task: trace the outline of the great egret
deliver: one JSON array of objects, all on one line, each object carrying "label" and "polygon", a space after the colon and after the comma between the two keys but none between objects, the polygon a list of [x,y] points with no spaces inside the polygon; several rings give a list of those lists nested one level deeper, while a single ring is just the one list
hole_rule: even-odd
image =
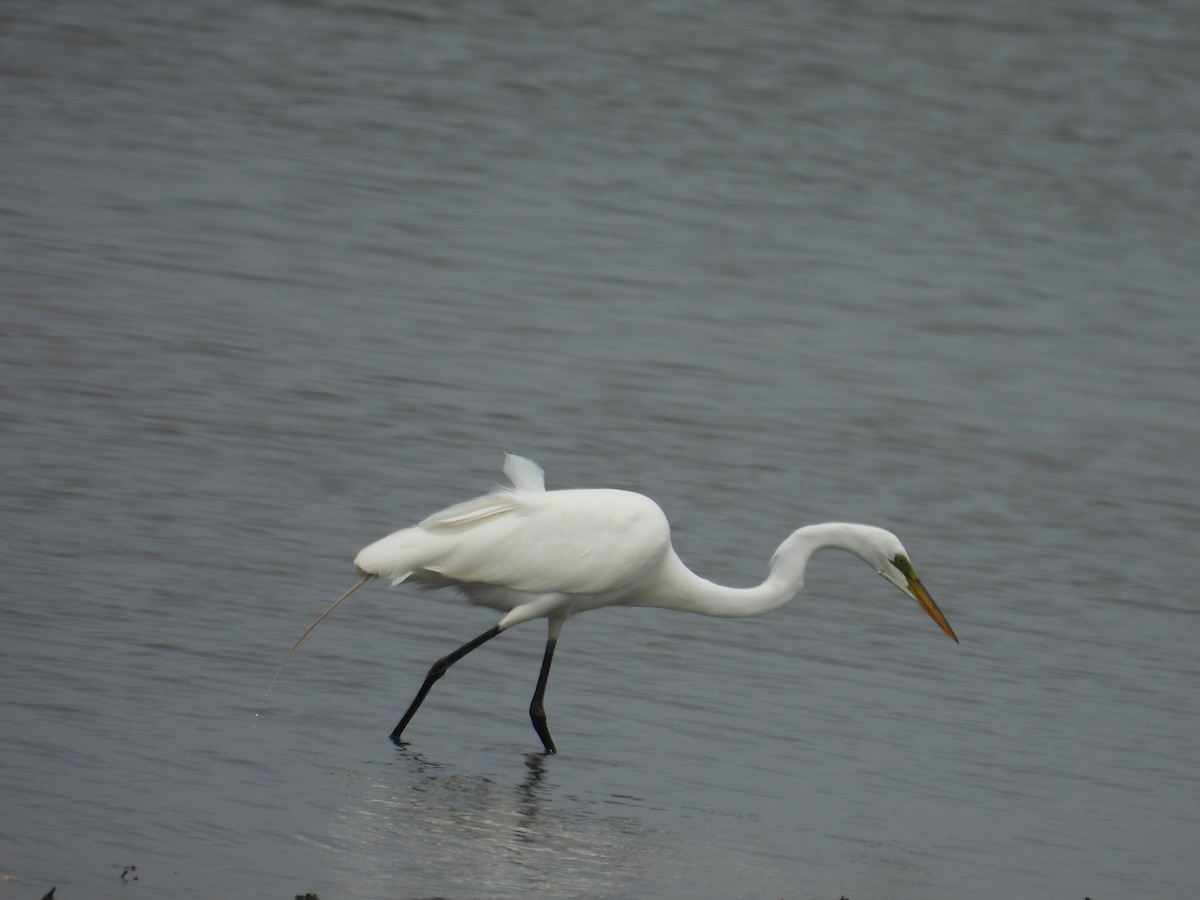
[{"label": "great egret", "polygon": [[548,729],[543,700],[556,643],[565,621],[574,614],[609,606],[656,607],[719,617],[745,617],[766,614],[786,604],[800,591],[809,557],[819,549],[834,548],[852,552],[918,603],[952,640],[959,640],[917,576],[907,552],[895,535],[879,527],[834,522],[805,526],[795,531],[774,551],[767,580],[754,588],[728,588],[699,577],[683,564],[672,547],[668,520],[656,502],[639,493],[608,489],[545,490],[543,469],[529,459],[507,453],[503,469],[512,485],[434,513],[415,526],[392,533],[362,549],[354,560],[361,578],[310,625],[287,654],[284,664],[313,629],[353,592],[374,577],[389,579],[393,586],[409,581],[423,588],[456,587],[472,603],[504,612],[496,625],[436,662],[390,737],[397,742],[436,681],[457,661],[510,627],[539,617],[548,619],[548,638],[530,709],[532,723],[548,754],[557,752]]}]

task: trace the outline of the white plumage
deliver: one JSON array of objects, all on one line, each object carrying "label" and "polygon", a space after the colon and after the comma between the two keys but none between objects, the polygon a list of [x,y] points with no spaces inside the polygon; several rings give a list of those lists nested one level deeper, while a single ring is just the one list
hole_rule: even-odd
[{"label": "white plumage", "polygon": [[435,681],[457,660],[504,630],[531,619],[548,618],[549,632],[545,655],[529,712],[547,753],[555,752],[541,704],[558,633],[569,616],[605,606],[650,606],[724,617],[758,616],[784,605],[800,590],[808,560],[817,549],[836,548],[852,552],[918,602],[951,638],[958,639],[916,576],[906,551],[894,535],[877,527],[844,523],[827,523],[798,529],[775,551],[766,580],[753,588],[726,588],[693,574],[679,559],[671,544],[669,522],[658,504],[639,493],[607,489],[545,490],[543,469],[531,460],[508,454],[503,468],[512,486],[500,486],[488,494],[438,511],[414,526],[393,533],[365,547],[354,560],[362,578],[323,613],[289,651],[288,657],[315,626],[352,592],[374,576],[396,585],[410,580],[425,588],[456,587],[472,602],[504,613],[496,626],[434,664],[416,698],[391,735],[398,739]]}]

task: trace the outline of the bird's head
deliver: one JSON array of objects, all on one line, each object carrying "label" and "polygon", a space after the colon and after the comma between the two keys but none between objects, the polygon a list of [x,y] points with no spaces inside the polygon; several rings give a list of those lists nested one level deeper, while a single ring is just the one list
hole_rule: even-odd
[{"label": "bird's head", "polygon": [[869,560],[880,575],[916,601],[945,633],[957,643],[958,639],[953,630],[937,605],[929,595],[918,577],[907,553],[896,538],[891,536],[895,546],[886,548],[881,559]]},{"label": "bird's head", "polygon": [[850,551],[862,559],[884,578],[916,601],[944,632],[957,642],[957,637],[939,608],[929,595],[917,575],[909,555],[897,537],[889,531],[874,526],[843,523],[830,523],[800,529],[791,539],[805,546],[810,551],[822,547],[834,547]]}]

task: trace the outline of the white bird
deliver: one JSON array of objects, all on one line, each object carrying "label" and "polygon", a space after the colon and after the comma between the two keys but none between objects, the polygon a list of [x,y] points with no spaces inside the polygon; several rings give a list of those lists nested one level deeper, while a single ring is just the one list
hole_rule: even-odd
[{"label": "white bird", "polygon": [[775,550],[766,580],[756,587],[732,588],[718,585],[691,572],[672,548],[668,519],[656,502],[639,493],[608,489],[545,490],[543,469],[529,459],[507,453],[504,468],[512,486],[497,486],[491,493],[436,512],[417,525],[393,533],[362,549],[354,560],[361,578],[308,628],[284,658],[285,663],[308,634],[348,596],[373,577],[389,579],[393,586],[410,581],[424,588],[456,587],[471,602],[504,613],[496,625],[436,662],[390,737],[396,743],[432,687],[456,661],[507,629],[535,618],[548,619],[548,638],[530,710],[531,721],[548,755],[557,751],[548,729],[543,700],[556,643],[566,619],[579,613],[609,606],[664,608],[718,617],[745,617],[766,614],[788,603],[800,591],[811,554],[826,547],[850,551],[919,604],[950,638],[959,640],[918,578],[906,550],[894,534],[874,526],[845,523],[810,524],[795,531]]}]

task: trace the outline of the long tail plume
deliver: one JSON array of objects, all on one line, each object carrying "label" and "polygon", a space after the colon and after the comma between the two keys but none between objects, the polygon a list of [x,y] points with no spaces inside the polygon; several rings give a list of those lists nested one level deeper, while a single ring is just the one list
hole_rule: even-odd
[{"label": "long tail plume", "polygon": [[304,632],[292,646],[279,665],[272,678],[267,690],[268,694],[288,661],[306,637],[343,601],[354,592],[376,576],[369,573],[363,573],[361,578],[332,603]]}]

